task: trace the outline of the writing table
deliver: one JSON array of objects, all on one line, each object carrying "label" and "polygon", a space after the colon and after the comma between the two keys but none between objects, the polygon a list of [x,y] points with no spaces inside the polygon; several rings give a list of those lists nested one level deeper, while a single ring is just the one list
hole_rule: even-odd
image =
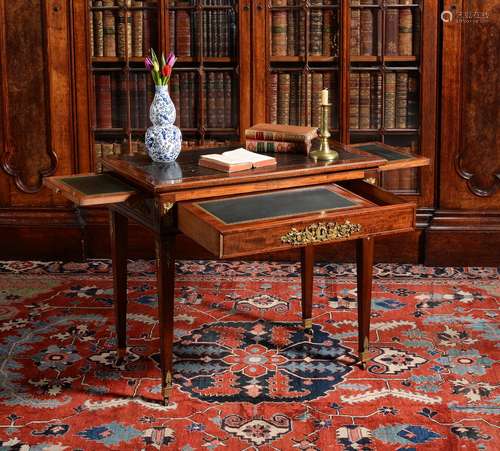
[{"label": "writing table", "polygon": [[136,221],[154,232],[156,249],[162,392],[163,399],[166,404],[172,390],[175,262],[174,247],[176,234],[183,233],[198,242],[218,258],[239,257],[297,247],[301,249],[302,275],[302,314],[306,333],[312,329],[313,266],[315,245],[346,240],[356,240],[357,258],[358,328],[358,346],[360,362],[363,367],[368,357],[373,255],[373,240],[375,236],[410,231],[415,228],[415,205],[362,180],[366,171],[399,169],[427,165],[428,160],[379,143],[368,143],[354,146],[334,145],[341,155],[335,163],[315,162],[304,155],[276,154],[277,167],[253,169],[229,174],[198,166],[198,158],[205,153],[213,153],[213,149],[183,152],[175,163],[165,164],[154,163],[145,156],[116,156],[103,159],[105,173],[50,177],[45,179],[45,184],[74,202],[77,206],[104,205],[109,206],[118,359],[123,359],[126,352],[127,277],[126,254],[128,219]]}]

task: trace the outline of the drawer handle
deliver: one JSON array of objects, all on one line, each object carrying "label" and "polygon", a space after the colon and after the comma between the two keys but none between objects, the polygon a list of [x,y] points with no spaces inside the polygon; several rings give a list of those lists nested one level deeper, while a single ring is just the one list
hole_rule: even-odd
[{"label": "drawer handle", "polygon": [[360,224],[352,223],[346,219],[345,223],[341,224],[335,222],[325,223],[313,223],[300,232],[296,228],[292,228],[286,235],[281,236],[281,242],[293,245],[304,245],[322,242],[349,238],[353,233],[360,232],[362,228]]}]

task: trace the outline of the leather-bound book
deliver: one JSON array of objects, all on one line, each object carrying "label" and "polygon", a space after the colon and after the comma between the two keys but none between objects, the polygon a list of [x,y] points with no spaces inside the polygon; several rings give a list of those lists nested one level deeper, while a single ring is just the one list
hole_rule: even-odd
[{"label": "leather-bound book", "polygon": [[97,128],[112,128],[112,102],[111,79],[111,75],[97,72],[95,76],[95,86],[96,108],[96,124]]},{"label": "leather-bound book", "polygon": [[[104,10],[103,11],[103,22],[104,56],[112,57],[116,57],[116,38],[115,19],[113,10]],[[110,7],[114,6],[114,0],[103,0],[103,7]]]},{"label": "leather-bound book", "polygon": [[189,124],[189,128],[195,128],[197,119],[196,114],[196,98],[198,97],[197,84],[196,76],[194,72],[189,72],[188,77],[188,90]]},{"label": "leather-bound book", "polygon": [[309,51],[310,55],[315,56],[319,56],[323,54],[322,46],[323,42],[323,9],[315,9],[314,6],[321,6],[323,2],[322,0],[310,0],[310,47]]},{"label": "leather-bound book", "polygon": [[398,4],[398,0],[386,0],[386,4],[388,7],[386,10],[385,45],[385,55],[392,56],[398,54],[399,18],[399,12],[397,8],[390,8],[390,5]]},{"label": "leather-bound book", "polygon": [[130,12],[130,8],[132,5],[132,0],[125,0],[127,8],[129,8],[129,9],[126,15],[126,22],[127,44],[127,53],[130,58],[133,54],[133,18],[131,10]]},{"label": "leather-bound book", "polygon": [[220,13],[221,20],[220,37],[221,46],[220,53],[220,57],[225,57],[229,56],[229,24],[230,16],[228,10],[222,10]]},{"label": "leather-bound book", "polygon": [[89,29],[89,44],[91,57],[95,57],[95,51],[94,32],[93,13],[91,9],[92,5],[92,0],[88,0],[89,16],[89,21],[88,25]]},{"label": "leather-bound book", "polygon": [[231,73],[227,72],[224,72],[224,128],[233,128],[232,113],[232,80]]},{"label": "leather-bound book", "polygon": [[298,125],[298,103],[297,105],[298,97],[298,87],[299,89],[298,80],[298,76],[299,74],[295,72],[291,72],[290,75],[290,114],[289,125]]},{"label": "leather-bound book", "polygon": [[279,141],[271,141],[250,139],[246,139],[245,145],[246,149],[253,152],[264,153],[305,153],[305,146],[300,143],[289,142]]},{"label": "leather-bound book", "polygon": [[175,29],[176,21],[176,11],[174,10],[169,10],[169,44],[170,50],[177,54],[178,54],[176,44],[176,38],[175,40],[176,32],[176,27]]},{"label": "leather-bound book", "polygon": [[413,75],[409,75],[408,79],[408,83],[407,116],[407,128],[417,128],[418,126],[419,99],[418,96],[418,80],[417,76]]},{"label": "leather-bound book", "polygon": [[96,172],[98,173],[102,173],[102,162],[101,164],[102,156],[102,145],[103,144],[95,142],[97,143],[94,143],[94,150],[96,158]]},{"label": "leather-bound book", "polygon": [[[93,18],[94,34],[95,46],[94,44],[95,50],[95,57],[102,57],[104,54],[104,39],[103,18],[103,14],[102,10],[94,11]],[[102,7],[103,5],[102,0],[97,0],[93,3],[95,7]]]},{"label": "leather-bound book", "polygon": [[216,123],[218,128],[223,128],[224,126],[225,113],[224,112],[225,103],[224,82],[224,75],[222,71],[216,72],[215,87],[215,96],[216,118]]},{"label": "leather-bound book", "polygon": [[208,128],[217,128],[216,100],[216,73],[212,71],[208,72],[206,77],[207,103],[207,124]]},{"label": "leather-bound book", "polygon": [[[322,46],[322,53],[324,56],[328,56],[332,55],[332,45],[334,33],[334,14],[333,10],[329,9],[323,9],[323,23],[322,30],[323,28],[322,39],[323,39]],[[332,5],[332,0],[324,0],[323,4],[326,6]]]},{"label": "leather-bound book", "polygon": [[385,81],[384,104],[384,128],[388,129],[392,129],[396,127],[396,73],[392,72],[387,72],[385,75]]},{"label": "leather-bound book", "polygon": [[117,4],[120,8],[116,14],[116,30],[117,52],[118,57],[125,57],[126,53],[126,13],[124,8],[125,4],[125,0],[117,0]]},{"label": "leather-bound book", "polygon": [[313,125],[312,122],[312,74],[308,71],[306,78],[306,89],[307,99],[305,99],[306,109],[307,107],[306,114],[306,124],[302,124],[305,125],[309,125],[307,126]]},{"label": "leather-bound book", "polygon": [[[191,56],[191,19],[189,10],[183,9],[177,9],[176,12],[176,48],[177,56]],[[180,7],[184,7],[189,6],[189,1],[183,0],[178,0],[176,5]]]},{"label": "leather-bound book", "polygon": [[[189,119],[188,82],[188,73],[183,71],[179,73],[179,79],[180,101],[180,124],[181,128],[188,128]],[[210,96],[210,91],[207,91],[207,96]]]},{"label": "leather-bound book", "polygon": [[304,56],[305,54],[305,18],[304,11],[300,10],[299,9],[298,16],[298,49],[299,55]]},{"label": "leather-bound book", "polygon": [[[413,22],[412,11],[410,7],[406,8],[399,8],[399,54],[401,55],[408,56],[413,54]],[[399,4],[412,4],[412,0],[399,0]]]},{"label": "leather-bound book", "polygon": [[117,142],[113,143],[113,155],[120,156],[122,152],[122,147],[120,143],[115,143]]},{"label": "leather-bound book", "polygon": [[408,76],[408,72],[397,72],[396,77],[396,128],[406,128],[407,118],[407,114]]},{"label": "leather-bound book", "polygon": [[[287,11],[285,10],[272,11],[272,55],[277,56],[287,56]],[[272,6],[287,6],[287,0],[272,0]]]},{"label": "leather-bound book", "polygon": [[[296,10],[289,10],[287,13],[287,55],[292,56],[297,54],[296,49],[297,44],[296,41],[297,35],[297,31]],[[294,0],[288,0],[288,5],[294,5]]]},{"label": "leather-bound book", "polygon": [[[146,95],[147,95],[146,101],[147,121],[147,125],[150,126],[151,124],[149,116],[150,110],[151,105],[153,101],[155,93],[155,86],[151,76],[147,74],[146,79],[147,91]],[[176,120],[176,124],[178,125],[179,117],[179,111],[177,108]],[[175,107],[179,106],[178,102]],[[177,85],[178,87],[178,82]]]},{"label": "leather-bound book", "polygon": [[112,128],[118,128],[122,126],[121,117],[121,100],[120,96],[122,87],[121,86],[121,79],[115,74],[110,75],[111,83],[111,104]]},{"label": "leather-bound book", "polygon": [[[361,40],[360,32],[361,34],[360,25],[360,8],[353,7],[351,10],[350,36],[350,47],[352,56],[356,56],[360,55],[360,38]],[[360,5],[360,0],[351,0],[351,6]]]},{"label": "leather-bound book", "polygon": [[303,127],[306,123],[306,114],[304,84],[304,78],[303,73],[298,73],[298,81],[299,85],[298,92],[298,125]]},{"label": "leather-bound book", "polygon": [[[132,11],[133,31],[133,57],[143,57],[143,9],[138,9]],[[138,8],[143,6],[143,1],[136,0],[132,2],[133,6]]]},{"label": "leather-bound book", "polygon": [[131,108],[131,116],[132,128],[140,128],[140,117],[139,106],[140,102],[139,85],[139,74],[136,72],[130,74]]},{"label": "leather-bound book", "polygon": [[278,74],[274,72],[269,75],[269,95],[270,99],[269,106],[269,122],[276,125],[278,118]]},{"label": "leather-bound book", "polygon": [[303,144],[306,146],[310,146],[313,139],[317,137],[317,127],[296,126],[277,124],[273,124],[259,123],[245,130],[245,138],[260,141],[294,142]]},{"label": "leather-bound book", "polygon": [[146,73],[142,72],[137,74],[137,91],[138,93],[137,97],[138,103],[137,110],[139,119],[137,124],[139,128],[146,128],[147,124],[146,101],[147,97],[146,88],[147,90],[146,81]]},{"label": "leather-bound book", "polygon": [[290,114],[290,73],[279,73],[278,78],[279,78],[278,97],[278,124],[289,124]]},{"label": "leather-bound book", "polygon": [[382,100],[382,75],[379,71],[371,74],[370,91],[370,128],[375,129],[379,129],[381,126]]},{"label": "leather-bound book", "polygon": [[176,108],[176,116],[175,125],[178,126],[180,125],[180,119],[181,111],[179,85],[179,74],[173,73],[170,82],[170,92],[172,100]]},{"label": "leather-bound book", "polygon": [[[152,12],[147,7],[143,11],[143,26],[142,24],[143,32],[143,47],[142,52],[143,56],[149,55],[149,51],[152,46],[151,30],[152,26],[151,21]],[[147,6],[147,3],[144,3],[144,6]]]},{"label": "leather-bound book", "polygon": [[[374,25],[374,18],[372,10],[369,8],[360,8],[360,55],[374,55],[373,47]],[[361,0],[361,5],[373,4],[371,0]]]},{"label": "leather-bound book", "polygon": [[[217,45],[217,57],[224,57],[224,42],[225,38],[224,33],[224,20],[225,10],[220,9],[216,11],[217,17],[216,41]],[[217,3],[219,6],[223,4],[222,0],[218,0]]]},{"label": "leather-bound book", "polygon": [[359,105],[360,83],[360,74],[357,72],[350,72],[350,93],[349,102],[350,110],[349,123],[351,129],[359,129]]},{"label": "leather-bound book", "polygon": [[321,101],[321,91],[323,88],[323,73],[314,72],[312,75],[312,102],[311,125],[314,127],[320,127],[321,123],[321,111],[320,107]]},{"label": "leather-bound book", "polygon": [[361,72],[359,84],[360,84],[359,99],[359,129],[369,129],[370,127],[370,72]]}]

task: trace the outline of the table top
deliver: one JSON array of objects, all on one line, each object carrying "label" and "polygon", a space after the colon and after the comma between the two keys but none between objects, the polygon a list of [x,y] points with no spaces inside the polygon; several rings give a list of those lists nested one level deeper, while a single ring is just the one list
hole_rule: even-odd
[{"label": "table top", "polygon": [[340,155],[339,159],[334,162],[315,162],[305,155],[295,154],[274,154],[277,160],[277,166],[251,169],[244,171],[229,173],[199,166],[198,162],[200,155],[212,153],[221,153],[232,148],[213,148],[182,152],[176,161],[172,163],[155,163],[146,156],[138,155],[132,155],[110,156],[103,159],[103,166],[108,170],[118,175],[123,179],[154,193],[164,193],[181,190],[236,184],[320,174],[353,170],[375,168],[387,162],[384,158],[354,149],[348,151],[343,149],[337,149]]}]

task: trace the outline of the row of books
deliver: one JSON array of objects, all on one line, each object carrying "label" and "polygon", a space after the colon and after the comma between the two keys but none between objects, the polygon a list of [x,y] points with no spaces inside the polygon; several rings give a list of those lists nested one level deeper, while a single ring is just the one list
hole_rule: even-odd
[{"label": "row of books", "polygon": [[[281,9],[272,12],[271,36],[272,34],[271,51],[272,56],[288,56],[305,55],[305,43],[306,28],[304,11],[296,9]],[[310,11],[309,38],[309,54],[313,56],[327,56],[336,55],[337,51],[337,39],[338,23],[337,10],[331,9],[312,9]],[[333,0],[311,0],[309,5],[333,5]],[[272,6],[286,6],[294,3],[286,0],[272,0]]]},{"label": "row of books", "polygon": [[95,127],[99,129],[122,128],[127,124],[128,110],[128,95],[130,98],[130,127],[134,129],[146,129],[149,125],[149,106],[153,100],[154,92],[154,84],[149,74],[145,72],[130,72],[128,81],[123,77],[121,73],[109,73],[97,72],[95,75],[95,97],[96,103],[94,112],[95,114],[94,121]]},{"label": "row of books", "polygon": [[[178,56],[195,56],[202,53],[206,57],[229,57],[235,53],[236,26],[236,17],[234,8],[211,8],[209,7],[234,6],[234,0],[205,0],[204,6],[209,8],[201,10],[202,18],[200,40],[196,40],[199,23],[197,13],[188,9],[172,9],[169,13],[169,22],[170,44],[172,50]],[[190,6],[190,1],[178,0],[174,6]]]},{"label": "row of books", "polygon": [[305,75],[301,72],[274,72],[270,74],[269,91],[269,121],[273,124],[296,125],[311,125],[315,127],[320,127],[320,119],[321,90],[328,87],[330,94],[331,105],[329,122],[332,129],[337,127],[337,103],[338,84],[336,72],[315,72]]},{"label": "row of books", "polygon": [[[417,14],[414,21],[412,7],[404,8],[390,8],[390,4],[395,5],[399,4],[408,5],[413,4],[413,0],[386,0],[385,4],[389,7],[385,9],[385,33],[384,54],[390,56],[398,55],[405,56],[409,56],[414,54],[414,29],[418,28]],[[368,8],[351,8],[351,15],[350,38],[351,55],[355,56],[362,55],[374,55],[378,53],[377,45],[378,39],[378,23],[377,19],[378,11]],[[377,4],[372,0],[351,0],[351,6]]]},{"label": "row of books", "polygon": [[[156,25],[156,12],[149,8],[135,9],[149,6],[149,2],[141,0],[89,0],[89,14],[90,48],[92,57],[141,57],[146,55],[155,41]],[[122,7],[117,9],[90,9],[93,8],[107,8],[115,6]],[[133,7],[133,10],[128,10],[123,6]]]},{"label": "row of books", "polygon": [[[386,72],[384,77],[378,72],[350,72],[350,129],[377,129],[381,127],[383,118],[383,124],[385,129],[395,129],[418,128],[418,79],[416,75],[405,71],[391,72]],[[384,83],[384,89],[382,93],[382,83]]]}]

